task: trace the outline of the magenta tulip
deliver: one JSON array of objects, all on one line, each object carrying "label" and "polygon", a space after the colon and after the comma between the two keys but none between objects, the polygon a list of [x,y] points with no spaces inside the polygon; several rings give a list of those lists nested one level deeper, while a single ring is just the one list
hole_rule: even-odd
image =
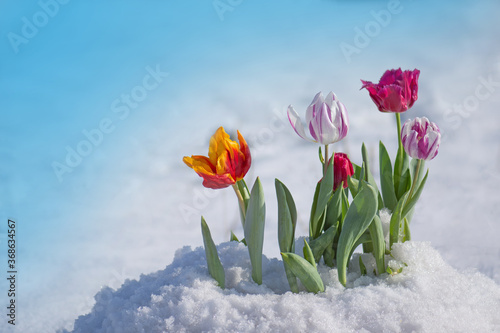
[{"label": "magenta tulip", "polygon": [[361,80],[363,84],[361,89],[365,88],[369,91],[370,96],[381,112],[401,113],[406,111],[413,106],[418,97],[418,80],[420,72],[418,69],[411,71],[407,70],[403,72],[400,68],[396,70],[387,70],[381,78],[378,84]]},{"label": "magenta tulip", "polygon": [[401,138],[403,146],[407,154],[413,158],[425,160],[432,160],[437,155],[441,137],[440,131],[438,127],[435,123],[431,122],[425,117],[420,118],[408,119],[404,124],[401,133]]}]

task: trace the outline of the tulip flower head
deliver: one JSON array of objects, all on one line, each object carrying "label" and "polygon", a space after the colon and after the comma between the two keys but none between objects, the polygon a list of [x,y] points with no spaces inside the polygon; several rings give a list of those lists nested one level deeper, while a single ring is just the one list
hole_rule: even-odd
[{"label": "tulip flower head", "polygon": [[250,167],[251,163],[251,157],[248,145],[239,131],[238,136],[239,144],[235,141],[231,140],[229,135],[225,132],[223,127],[220,127],[210,139],[209,150],[208,157],[196,155],[190,157],[186,156],[183,159],[184,163],[195,171],[199,176],[203,178],[203,186],[214,189],[224,188],[234,184],[238,181],[244,178]]},{"label": "tulip flower head", "polygon": [[420,72],[418,69],[402,71],[400,68],[396,70],[387,70],[381,78],[378,84],[361,80],[363,84],[361,89],[366,88],[368,91],[373,101],[381,112],[401,113],[406,111],[413,106],[418,97],[418,80]]},{"label": "tulip flower head", "polygon": [[349,124],[345,106],[339,101],[333,92],[330,92],[325,99],[320,91],[314,98],[306,112],[306,124],[312,137],[312,139],[307,136],[305,132],[304,126],[299,116],[292,106],[290,105],[287,112],[290,123],[297,134],[302,138],[309,141],[319,143],[323,145],[327,145],[342,140],[347,134],[349,128]]},{"label": "tulip flower head", "polygon": [[425,160],[432,160],[437,155],[441,137],[440,131],[438,127],[435,123],[431,122],[425,117],[420,118],[416,118],[407,120],[402,127],[401,138],[403,146],[407,154],[413,158]]},{"label": "tulip flower head", "polygon": [[348,178],[354,174],[353,166],[348,157],[345,153],[334,153],[334,183],[333,190],[335,191],[340,185],[343,181],[343,188],[348,188]]}]

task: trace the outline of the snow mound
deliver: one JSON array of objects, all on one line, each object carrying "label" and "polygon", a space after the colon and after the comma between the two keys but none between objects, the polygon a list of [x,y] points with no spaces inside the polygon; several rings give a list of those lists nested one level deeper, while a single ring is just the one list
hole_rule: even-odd
[{"label": "snow mound", "polygon": [[303,292],[296,294],[289,292],[281,260],[263,258],[263,285],[259,286],[252,282],[250,261],[246,247],[238,242],[229,242],[218,245],[218,251],[226,272],[226,290],[220,289],[208,274],[203,247],[192,250],[188,246],[178,250],[173,263],[160,272],[141,276],[140,280],[127,281],[116,291],[106,287],[95,296],[96,303],[91,313],[80,317],[75,321],[74,332],[284,332],[500,332],[500,286],[490,279],[477,272],[459,272],[444,262],[440,254],[427,243],[409,242],[394,245],[393,257],[387,258],[392,268],[403,267],[402,272],[394,275],[384,274],[380,276],[366,275],[360,276],[357,258],[361,255],[366,266],[371,266],[369,255],[355,254],[351,263],[353,267],[348,277],[348,287],[344,288],[338,281],[336,269],[318,265],[326,289],[325,293],[313,294]]}]

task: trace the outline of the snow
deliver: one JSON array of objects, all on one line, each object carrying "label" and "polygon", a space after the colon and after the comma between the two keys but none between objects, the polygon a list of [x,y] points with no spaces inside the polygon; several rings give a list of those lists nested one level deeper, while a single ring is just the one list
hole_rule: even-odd
[{"label": "snow", "polygon": [[[257,285],[251,279],[251,268],[247,249],[243,244],[235,242],[222,243],[217,248],[226,272],[226,290],[220,289],[208,274],[204,249],[185,247],[177,251],[173,263],[158,272],[141,276],[139,280],[128,280],[117,291],[106,287],[95,296],[96,304],[90,313],[77,318],[73,332],[196,332],[452,332],[494,332],[500,330],[500,319],[497,312],[500,307],[500,287],[484,275],[476,272],[459,272],[444,261],[440,254],[428,242],[409,242],[394,245],[392,261],[404,268],[401,273],[393,275],[385,273],[380,276],[367,275],[362,277],[356,264],[358,253],[353,258],[346,289],[337,280],[337,271],[321,264],[318,268],[326,287],[325,293],[314,294],[303,291],[296,295],[289,291],[281,259],[263,257],[263,285]],[[367,255],[363,255],[365,264],[369,267],[370,261]]]}]

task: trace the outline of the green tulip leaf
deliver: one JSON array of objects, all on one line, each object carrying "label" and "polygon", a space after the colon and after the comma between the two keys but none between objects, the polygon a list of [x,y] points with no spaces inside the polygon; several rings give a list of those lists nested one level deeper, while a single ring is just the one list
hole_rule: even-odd
[{"label": "green tulip leaf", "polygon": [[377,270],[378,274],[382,274],[385,270],[385,242],[383,230],[382,223],[378,215],[375,215],[373,220],[368,229],[369,231],[372,242],[372,246],[373,250],[372,253],[376,261]]},{"label": "green tulip leaf", "polygon": [[[278,236],[280,251],[283,252],[295,252],[294,239],[297,216],[296,207],[293,198],[291,194],[284,184],[277,179],[275,179],[275,185],[278,203]],[[295,293],[298,293],[298,286],[296,277],[288,266],[284,260],[283,262],[286,276],[290,286],[290,290]]]},{"label": "green tulip leaf", "polygon": [[362,155],[362,159],[364,163],[364,173],[362,176],[365,181],[368,181],[368,174],[370,173],[369,164],[369,160],[365,144],[363,142],[362,145],[361,149]]},{"label": "green tulip leaf", "polygon": [[401,199],[398,202],[392,214],[390,222],[390,247],[391,249],[393,244],[399,242],[400,232],[402,226],[401,223],[403,218],[402,213],[403,215],[403,208],[409,193],[405,193]]},{"label": "green tulip leaf", "polygon": [[428,169],[424,177],[420,183],[417,190],[415,192],[412,197],[408,199],[408,201],[403,208],[402,217],[406,217],[410,212],[413,208],[419,199],[424,187],[428,176]]},{"label": "green tulip leaf", "polygon": [[409,223],[408,219],[405,216],[404,221],[404,227],[403,232],[404,230],[403,238],[403,242],[405,242],[411,240],[411,234],[410,230]]},{"label": "green tulip leaf", "polygon": [[289,266],[286,261],[283,261],[285,272],[290,288],[290,290],[294,293],[299,293],[298,283],[297,282],[297,278]]},{"label": "green tulip leaf", "polygon": [[285,185],[278,180],[278,181],[281,185],[282,189],[283,189],[286,196],[286,199],[288,207],[289,207],[293,225],[294,229],[295,230],[297,219],[297,212],[295,203],[290,191],[289,190]]},{"label": "green tulip leaf", "polygon": [[361,256],[359,256],[359,263],[360,271],[361,275],[367,275],[367,272],[366,267],[363,262]]},{"label": "green tulip leaf", "polygon": [[235,241],[241,243],[245,245],[247,245],[246,242],[245,238],[242,238],[240,241],[235,234],[231,231],[230,240],[231,241]]},{"label": "green tulip leaf", "polygon": [[[410,163],[410,173],[412,181],[412,182],[411,188],[418,189],[420,187],[424,173],[423,170],[424,170],[425,160],[413,159],[412,159]],[[407,219],[408,225],[411,221],[414,213],[415,207],[414,205],[412,208],[405,211],[406,214],[403,216]]]},{"label": "green tulip leaf", "polygon": [[349,208],[349,202],[347,194],[344,190],[342,194],[342,216],[340,220],[340,227],[342,226],[345,216]]},{"label": "green tulip leaf", "polygon": [[372,239],[368,230],[366,230],[358,239],[354,244],[351,249],[350,254],[349,252],[348,258],[351,258],[356,248],[360,245],[362,245],[369,244],[371,248]]},{"label": "green tulip leaf", "polygon": [[303,249],[304,259],[305,259],[315,268],[317,268],[315,259],[311,249],[305,238],[304,240],[304,245]]},{"label": "green tulip leaf", "polygon": [[310,244],[309,245],[312,251],[315,261],[315,262],[319,262],[320,258],[328,247],[333,247],[334,238],[337,233],[338,222],[332,226],[328,229],[320,236],[314,240],[310,240]]},{"label": "green tulip leaf", "polygon": [[389,210],[393,211],[397,203],[397,200],[394,188],[393,173],[391,161],[388,153],[385,147],[380,140],[379,147],[380,176],[381,188],[384,204]]},{"label": "green tulip leaf", "polygon": [[350,205],[344,220],[338,243],[336,256],[338,269],[339,280],[345,287],[346,283],[346,275],[347,265],[354,246],[356,242],[368,228],[374,217],[376,215],[378,203],[376,190],[372,186],[365,182],[362,182],[361,189]]},{"label": "green tulip leaf", "polygon": [[333,191],[333,181],[334,177],[333,170],[333,164],[334,166],[333,160],[329,164],[325,175],[319,184],[319,188],[316,189],[315,198],[311,212],[310,231],[310,238],[313,239],[318,237],[321,233],[323,229],[324,223],[326,216],[325,214],[328,202],[330,201]]},{"label": "green tulip leaf", "polygon": [[403,154],[406,154],[402,146],[398,146],[397,154],[396,157],[394,165],[394,175],[393,179],[394,185],[394,189],[397,197],[397,192],[399,187],[400,177],[401,179],[403,161],[404,157]]},{"label": "green tulip leaf", "polygon": [[359,185],[359,180],[355,178],[351,177],[349,177],[348,180],[348,185],[349,191],[350,191],[353,198],[357,196]]},{"label": "green tulip leaf", "polygon": [[376,182],[370,170],[369,165],[369,160],[365,145],[364,146],[364,142],[362,145],[362,155],[363,161],[365,165],[365,175],[364,180],[368,182],[375,189],[377,193],[378,205],[378,209],[382,209],[384,207],[384,203],[381,195]]},{"label": "green tulip leaf", "polygon": [[360,179],[362,179],[362,171],[360,166],[356,164],[351,162],[352,166],[353,166],[353,170],[354,172],[353,177],[359,180]]},{"label": "green tulip leaf", "polygon": [[308,292],[318,293],[324,291],[324,285],[319,274],[317,270],[310,262],[296,254],[292,253],[281,253],[283,259],[296,277],[300,280]]},{"label": "green tulip leaf", "polygon": [[395,163],[394,170],[394,183],[396,196],[399,201],[408,190],[411,185],[411,176],[409,170],[409,158],[407,154],[402,147],[398,147],[398,152]]},{"label": "green tulip leaf", "polygon": [[208,269],[210,274],[217,282],[219,286],[223,289],[225,288],[225,274],[224,269],[219,258],[215,244],[213,240],[208,226],[204,218],[201,216],[201,223],[202,233],[205,251]]},{"label": "green tulip leaf", "polygon": [[283,252],[293,252],[295,235],[295,229],[297,218],[296,206],[290,193],[284,184],[277,179],[275,179],[275,183],[278,205],[278,236],[280,251]]},{"label": "green tulip leaf", "polygon": [[410,189],[411,185],[411,177],[410,172],[408,167],[403,173],[399,184],[398,195],[400,197],[406,193]]},{"label": "green tulip leaf", "polygon": [[258,284],[262,284],[262,253],[264,236],[265,222],[265,205],[263,188],[259,178],[257,178],[252,189],[246,214],[244,229],[244,233],[249,253],[252,269],[252,279]]},{"label": "green tulip leaf", "polygon": [[332,246],[328,246],[323,253],[323,256],[325,264],[330,267],[333,268],[334,266],[335,252]]},{"label": "green tulip leaf", "polygon": [[234,235],[233,231],[231,231],[230,240],[230,241],[234,241],[239,242],[239,240],[235,234]]},{"label": "green tulip leaf", "polygon": [[[420,160],[420,162],[420,167],[416,167],[418,166],[418,162],[419,160],[417,159],[412,158],[410,164],[410,173],[412,181],[415,182],[415,188],[418,188],[421,182],[424,175],[423,172],[425,165],[425,160]],[[416,175],[417,171],[418,168],[418,175]]]},{"label": "green tulip leaf", "polygon": [[316,224],[317,224],[314,220],[313,222],[314,216],[314,212],[316,211],[318,200],[320,187],[320,183],[319,182],[316,186],[312,205],[311,210],[309,228],[309,237],[312,239],[317,227]]},{"label": "green tulip leaf", "polygon": [[367,241],[361,243],[362,245],[363,253],[372,253],[373,251],[373,246],[371,237],[370,233],[367,233]]},{"label": "green tulip leaf", "polygon": [[359,191],[361,190],[361,186],[363,179],[365,182],[367,181],[365,175],[366,177],[366,171],[365,173],[366,166],[364,162],[363,162],[361,166],[361,178],[357,179],[359,180],[358,184],[358,188],[356,190],[359,194]]},{"label": "green tulip leaf", "polygon": [[343,182],[342,182],[334,193],[331,199],[328,203],[327,207],[325,223],[323,229],[326,230],[336,223],[342,216],[342,199],[344,190],[342,186]]}]

